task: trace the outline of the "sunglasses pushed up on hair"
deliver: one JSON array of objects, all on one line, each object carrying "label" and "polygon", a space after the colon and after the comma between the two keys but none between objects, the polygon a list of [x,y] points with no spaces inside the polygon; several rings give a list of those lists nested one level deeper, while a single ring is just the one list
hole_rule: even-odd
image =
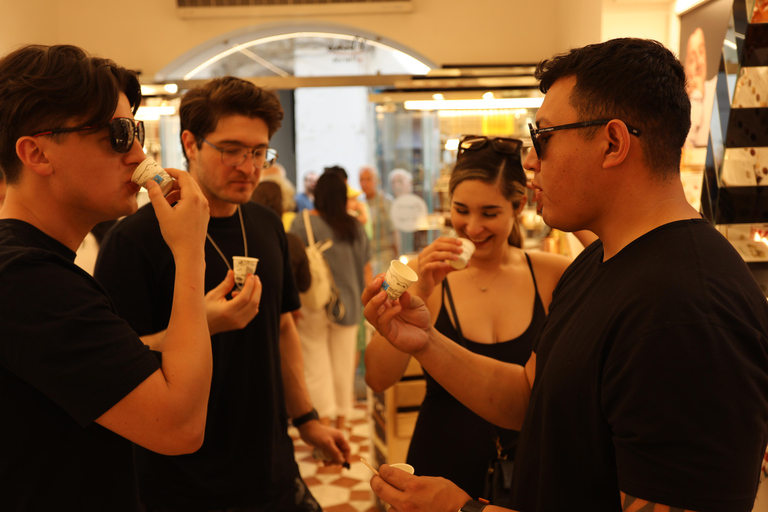
[{"label": "sunglasses pushed up on hair", "polygon": [[514,154],[520,155],[520,151],[523,146],[523,142],[518,139],[499,137],[490,137],[478,135],[466,135],[461,138],[458,149],[457,159],[464,153],[468,151],[475,151],[480,150],[490,145],[497,153]]},{"label": "sunglasses pushed up on hair", "polygon": [[64,133],[70,133],[91,130],[97,130],[109,127],[111,147],[118,153],[127,153],[132,147],[135,140],[138,140],[139,144],[143,146],[145,138],[145,131],[143,121],[136,121],[129,118],[119,117],[111,120],[107,123],[103,125],[92,125],[77,127],[51,129],[42,131],[34,135],[34,137]]}]

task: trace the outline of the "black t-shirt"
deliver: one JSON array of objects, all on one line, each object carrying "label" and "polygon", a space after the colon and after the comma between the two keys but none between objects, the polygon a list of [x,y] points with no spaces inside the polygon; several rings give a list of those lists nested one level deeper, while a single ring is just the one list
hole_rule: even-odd
[{"label": "black t-shirt", "polygon": [[130,442],[93,422],[159,368],[159,363],[125,321],[118,317],[106,293],[93,278],[74,264],[75,252],[25,222],[7,219],[0,221],[0,327],[0,504],[0,510],[138,511],[138,498]]},{"label": "black t-shirt", "polygon": [[673,222],[641,236],[605,263],[599,241],[585,250],[566,271],[555,290],[548,317],[535,349],[537,356],[536,377],[518,448],[514,474],[514,507],[521,511],[562,511],[573,507],[593,511],[620,511],[620,491],[639,498],[684,509],[703,511],[751,511],[757,487],[761,461],[768,438],[768,304],[745,264],[726,239],[704,220]]},{"label": "black t-shirt", "polygon": [[[259,313],[245,329],[212,335],[213,361],[214,365],[204,444],[195,454],[168,457],[137,448],[136,457],[142,499],[153,505],[190,510],[203,510],[261,503],[286,490],[297,474],[292,441],[287,434],[287,420],[280,361],[280,315],[299,308],[300,304],[293,277],[283,224],[275,213],[259,204],[247,203],[241,206],[247,236],[248,256],[259,258],[256,273],[263,284]],[[172,254],[162,238],[152,205],[148,204],[113,228],[103,242],[94,273],[112,296],[118,310],[141,336],[167,329],[172,303],[175,268]],[[239,217],[236,212],[231,218],[210,218],[208,233],[227,258],[245,255]],[[228,269],[220,254],[206,241],[206,292],[220,284]]]}]

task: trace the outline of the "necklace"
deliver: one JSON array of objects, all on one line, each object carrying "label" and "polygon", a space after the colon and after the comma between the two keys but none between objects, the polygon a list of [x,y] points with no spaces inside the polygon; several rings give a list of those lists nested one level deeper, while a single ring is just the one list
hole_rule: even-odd
[{"label": "necklace", "polygon": [[[244,250],[244,256],[248,258],[248,253],[246,235],[244,227],[244,223],[240,205],[237,205],[237,210],[239,217],[242,234],[243,238]],[[232,271],[232,267],[229,262],[229,261],[221,250],[213,240],[210,235],[206,231],[207,240],[211,243],[214,248],[219,254],[224,261],[228,269]]]},{"label": "necklace", "polygon": [[478,287],[481,292],[486,292],[488,289],[489,285],[493,283],[501,272],[502,270],[501,264],[496,272],[493,273],[493,274],[487,285],[483,285],[479,284],[476,277],[473,277],[473,280]]}]

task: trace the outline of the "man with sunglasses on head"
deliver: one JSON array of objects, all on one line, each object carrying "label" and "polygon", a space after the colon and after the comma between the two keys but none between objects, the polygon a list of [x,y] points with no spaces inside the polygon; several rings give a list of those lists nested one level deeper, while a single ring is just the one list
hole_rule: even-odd
[{"label": "man with sunglasses on head", "polygon": [[[599,236],[566,270],[555,289],[547,318],[524,368],[475,355],[444,340],[431,327],[424,304],[407,294],[397,302],[387,301],[377,278],[363,293],[366,317],[399,349],[414,355],[434,378],[471,409],[500,426],[521,430],[513,472],[512,505],[518,511],[752,511],[768,434],[768,303],[743,260],[726,239],[686,201],[679,174],[681,152],[691,121],[683,67],[671,52],[653,40],[619,39],[575,49],[539,64],[536,75],[546,96],[531,130],[534,148],[523,164],[534,173],[532,184],[546,224],[565,231],[587,229]],[[399,510],[442,512],[493,512],[505,509],[486,505],[446,480],[414,477],[384,465],[372,480],[372,490]]]},{"label": "man with sunglasses on head", "polygon": [[177,261],[176,290],[161,363],[117,312],[101,285],[74,263],[76,249],[95,224],[136,212],[138,187],[130,181],[134,170],[143,159],[143,127],[133,119],[142,97],[137,75],[107,59],[92,57],[76,46],[25,46],[0,59],[0,167],[9,187],[0,215],[0,327],[0,509],[4,511],[139,511],[132,443],[169,456],[196,451],[202,443],[212,368],[210,340],[205,320],[203,243],[209,215],[207,202],[196,183],[184,171],[167,170],[177,181],[167,200],[156,184],[148,189],[165,238]]},{"label": "man with sunglasses on head", "polygon": [[[141,497],[148,512],[236,510],[242,512],[272,511],[305,512],[322,510],[300,477],[287,424],[289,415],[304,441],[321,449],[332,463],[343,464],[349,459],[350,448],[341,431],[319,424],[305,385],[300,343],[292,315],[300,306],[283,224],[271,209],[249,201],[263,171],[274,163],[278,154],[268,146],[271,138],[279,128],[284,114],[276,95],[235,77],[222,77],[187,92],[180,104],[181,141],[191,177],[198,183],[209,203],[211,214],[205,246],[205,291],[214,365],[205,442],[197,453],[170,458],[137,447],[136,456]],[[156,335],[167,328],[169,308],[174,291],[172,254],[161,237],[154,209],[149,204],[111,230],[101,248],[95,274],[114,298],[117,309],[140,334]],[[242,287],[236,288],[232,268],[235,255],[259,258],[255,275],[249,275]]]}]

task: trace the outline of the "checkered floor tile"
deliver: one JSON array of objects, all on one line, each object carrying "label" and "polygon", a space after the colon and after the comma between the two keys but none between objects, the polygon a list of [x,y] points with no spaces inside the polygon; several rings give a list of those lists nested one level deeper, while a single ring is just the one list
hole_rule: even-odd
[{"label": "checkered floor tile", "polygon": [[288,432],[294,441],[296,459],[303,479],[325,512],[380,512],[376,507],[370,485],[371,471],[360,460],[361,456],[370,462],[370,427],[365,402],[357,404],[348,422],[347,432],[352,454],[349,470],[336,466],[325,466],[313,458],[311,453],[312,449],[301,440],[296,429],[291,426]]}]

